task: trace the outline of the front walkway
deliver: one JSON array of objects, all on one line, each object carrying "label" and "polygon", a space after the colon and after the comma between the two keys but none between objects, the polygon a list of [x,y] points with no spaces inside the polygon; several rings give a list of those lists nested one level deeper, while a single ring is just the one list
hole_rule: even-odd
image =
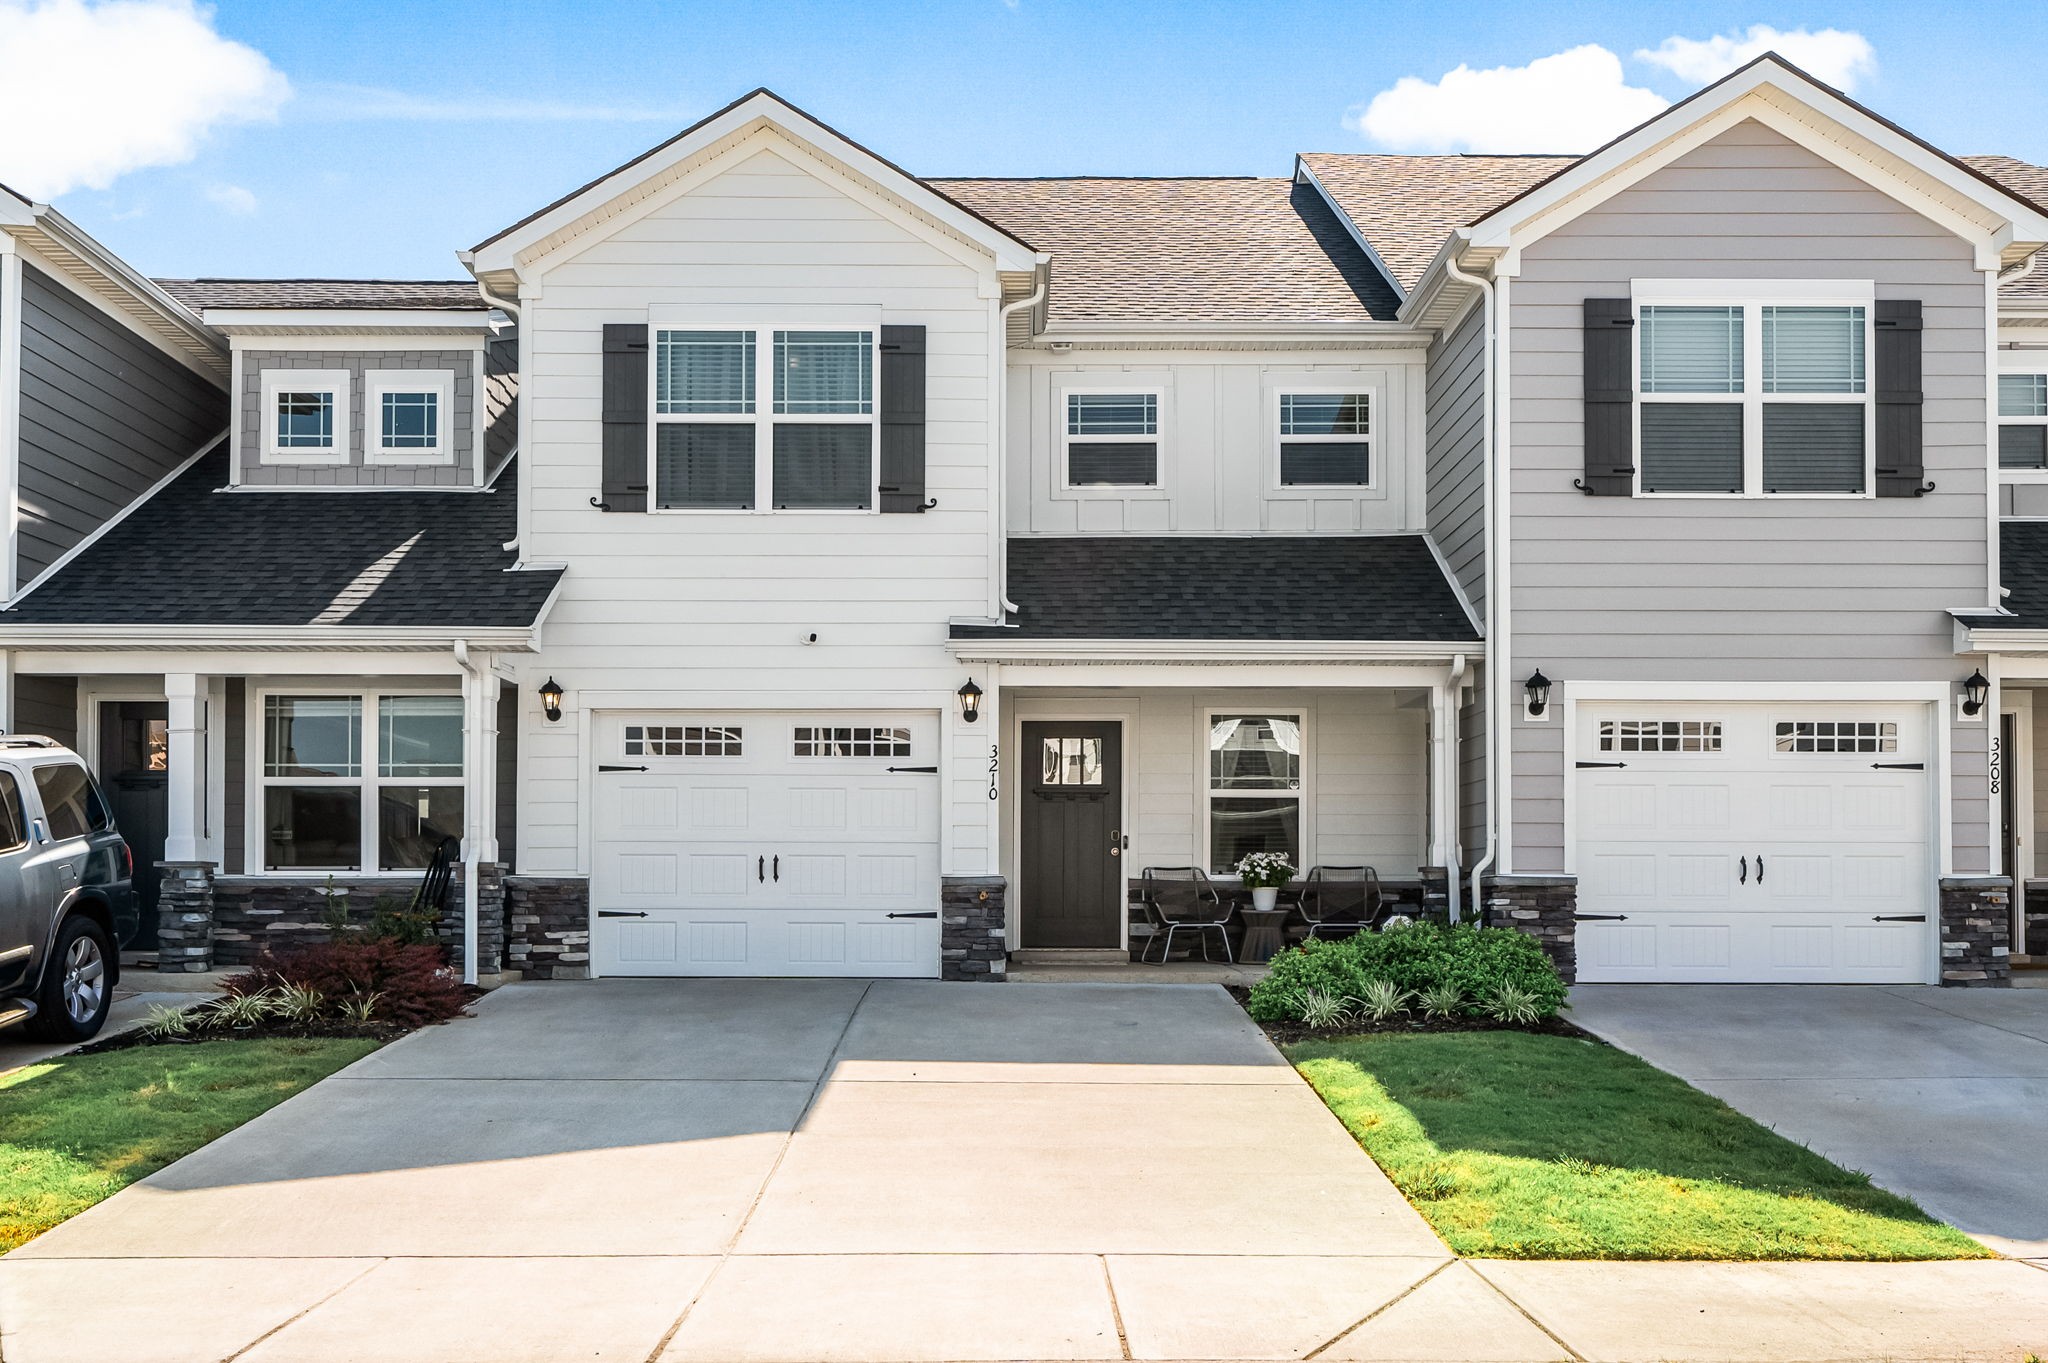
[{"label": "front walkway", "polygon": [[399,1041],[0,1261],[0,1352],[9,1362],[186,1363],[233,1358],[258,1363],[553,1363],[561,1360],[1430,1359],[1434,1360],[2012,1358],[2012,1342],[2048,1343],[2048,1273],[2016,1263],[1734,1266],[1470,1263],[1454,1260],[1237,1008],[1215,987],[736,981],[513,985],[482,1002],[478,1017]]},{"label": "front walkway", "polygon": [[1570,1018],[1580,1026],[1709,1092],[1752,1118],[1903,1195],[2002,1253],[2048,1261],[2048,991],[1829,986],[1595,985],[1572,990]]}]

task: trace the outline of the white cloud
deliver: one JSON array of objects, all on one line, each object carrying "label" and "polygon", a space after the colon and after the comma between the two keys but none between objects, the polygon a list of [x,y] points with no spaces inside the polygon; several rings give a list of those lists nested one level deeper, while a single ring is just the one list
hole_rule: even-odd
[{"label": "white cloud", "polygon": [[1848,92],[1877,69],[1874,48],[1860,33],[1835,29],[1782,31],[1759,23],[1740,34],[1720,35],[1701,40],[1669,36],[1656,48],[1637,51],[1636,59],[1664,68],[1692,84],[1705,86],[1766,52],[1774,52],[1826,83]]},{"label": "white cloud", "polygon": [[686,111],[640,106],[595,104],[482,95],[424,95],[378,87],[329,83],[308,87],[294,108],[295,116],[332,121],[477,122],[664,122],[691,121]]},{"label": "white cloud", "polygon": [[205,197],[214,204],[235,215],[249,215],[257,211],[258,201],[254,193],[242,186],[225,183],[210,185],[205,191]]},{"label": "white cloud", "polygon": [[189,161],[208,132],[225,124],[271,118],[290,93],[289,82],[260,52],[218,34],[210,11],[188,0],[0,0],[0,130],[0,181],[41,200],[79,188],[105,189],[127,171]]},{"label": "white cloud", "polygon": [[1649,90],[1627,85],[1620,59],[1609,49],[1589,44],[1538,59],[1523,67],[1498,67],[1478,72],[1462,64],[1433,83],[1405,76],[1347,119],[1347,124],[1390,150],[1418,152],[1586,152],[1664,110],[1668,102]]}]

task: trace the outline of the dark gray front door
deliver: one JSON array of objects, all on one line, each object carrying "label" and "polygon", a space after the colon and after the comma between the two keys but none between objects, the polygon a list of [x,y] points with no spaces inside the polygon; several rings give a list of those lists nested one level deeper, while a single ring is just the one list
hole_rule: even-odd
[{"label": "dark gray front door", "polygon": [[154,950],[157,945],[157,908],[161,874],[156,865],[164,856],[167,831],[168,769],[168,710],[165,701],[102,702],[100,712],[100,777],[118,828],[134,856],[134,881],[140,903],[140,922],[136,935],[124,945],[130,950]]},{"label": "dark gray front door", "polygon": [[1025,722],[1020,760],[1023,777],[1020,892],[1022,897],[1021,945],[1026,948],[1121,948],[1125,875],[1122,862],[1121,725],[1115,722]]}]

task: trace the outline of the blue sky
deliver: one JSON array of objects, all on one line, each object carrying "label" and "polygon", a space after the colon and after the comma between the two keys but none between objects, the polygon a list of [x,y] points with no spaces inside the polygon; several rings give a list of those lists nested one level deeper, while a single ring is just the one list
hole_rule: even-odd
[{"label": "blue sky", "polygon": [[[1429,149],[1415,139],[1563,136],[1690,93],[1714,58],[1700,43],[1762,24],[1784,31],[1839,29],[1835,52],[1859,35],[1871,59],[1849,62],[1856,97],[1951,152],[1997,151],[2048,162],[2048,98],[2040,74],[2048,17],[2043,0],[1989,0],[1937,21],[1925,3],[1848,3],[1757,8],[1724,4],[1420,2],[1068,3],[1064,0],[900,0],[888,5],[773,3],[477,3],[377,0],[330,3],[144,0],[261,56],[201,44],[189,67],[224,59],[223,74],[200,89],[157,93],[149,65],[105,74],[107,44],[52,16],[92,17],[95,0],[0,0],[0,42],[29,73],[65,71],[65,41],[93,48],[86,76],[119,87],[92,94],[127,120],[74,136],[119,141],[153,120],[188,123],[183,147],[73,146],[27,170],[0,145],[0,179],[60,176],[73,157],[98,167],[54,203],[150,274],[450,276],[459,272],[453,253],[629,157],[755,85],[767,85],[880,153],[921,174],[1286,174],[1295,150]],[[1414,87],[1358,125],[1368,102],[1406,77],[1430,87],[1457,66],[1518,68],[1590,45],[1608,51],[1481,85],[1500,106]],[[184,38],[150,35],[139,48],[160,52]],[[9,16],[36,45],[5,41]],[[1637,57],[1677,39],[1664,61]],[[17,138],[40,119],[12,120]]]}]

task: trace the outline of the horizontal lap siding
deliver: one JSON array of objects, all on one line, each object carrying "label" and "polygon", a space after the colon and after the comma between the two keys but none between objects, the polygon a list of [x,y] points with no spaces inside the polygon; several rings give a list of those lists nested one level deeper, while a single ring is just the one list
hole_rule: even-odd
[{"label": "horizontal lap siding", "polygon": [[[1773,132],[1746,122],[1523,250],[1522,272],[1511,285],[1513,675],[1539,668],[1561,680],[1693,682],[1949,682],[1959,675],[1947,609],[1982,602],[1986,594],[1985,288],[1968,243]],[[1583,470],[1581,408],[1582,300],[1630,295],[1633,278],[1874,278],[1879,299],[1922,299],[1925,311],[1925,461],[1936,490],[1923,498],[1827,502],[1589,498],[1572,486]],[[1512,735],[1515,872],[1560,871],[1565,861],[1563,726],[1516,721]],[[1957,725],[1952,733],[1955,867],[1966,872],[1989,865],[1983,726]]]},{"label": "horizontal lap siding", "polygon": [[[975,270],[860,201],[794,148],[747,153],[721,173],[547,270],[542,293],[523,310],[529,372],[520,376],[520,401],[530,405],[526,466],[532,500],[527,559],[569,564],[531,679],[523,676],[521,871],[546,875],[577,868],[579,776],[596,757],[581,746],[574,710],[555,725],[540,720],[533,685],[551,670],[576,696],[629,694],[684,708],[715,694],[773,708],[834,705],[855,693],[905,708],[942,709],[962,741],[949,776],[987,769],[986,735],[959,725],[953,693],[966,677],[945,648],[949,618],[986,616],[991,555],[989,413],[991,303]],[[883,322],[927,328],[927,492],[939,505],[923,514],[609,515],[590,506],[600,477],[602,326],[648,321],[650,307],[712,305],[792,312],[838,305],[881,307]],[[948,872],[991,871],[984,774],[969,792],[981,805],[965,809],[956,779],[945,816],[955,850]]]},{"label": "horizontal lap siding", "polygon": [[19,576],[25,583],[226,429],[226,397],[220,388],[30,266],[23,267]]},{"label": "horizontal lap siding", "polygon": [[1485,597],[1484,489],[1485,351],[1484,308],[1472,307],[1450,334],[1430,349],[1427,364],[1426,411],[1427,507],[1429,531],[1474,607],[1483,617]]}]

